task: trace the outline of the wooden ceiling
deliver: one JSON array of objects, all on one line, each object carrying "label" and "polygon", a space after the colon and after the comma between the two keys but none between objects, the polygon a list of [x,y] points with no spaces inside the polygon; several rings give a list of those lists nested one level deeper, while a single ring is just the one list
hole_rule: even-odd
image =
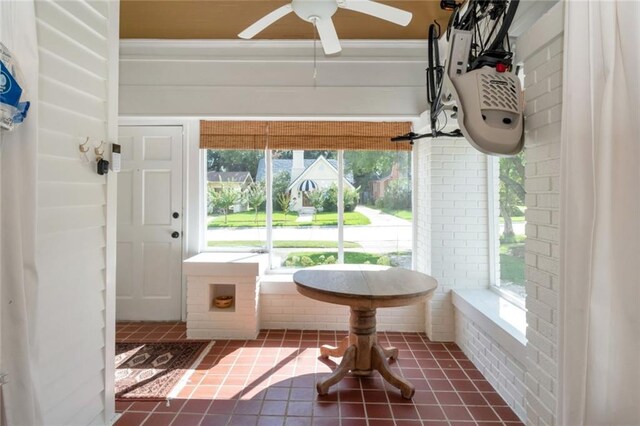
[{"label": "wooden ceiling", "polygon": [[[237,34],[251,24],[273,10],[289,2],[285,0],[122,0],[121,5],[120,36],[124,39],[237,39]],[[380,2],[413,12],[413,19],[406,28],[363,14],[339,8],[333,18],[339,39],[377,39],[384,40],[407,39],[426,39],[429,24],[436,20],[445,28],[449,13],[441,10],[439,6],[439,0],[384,0]],[[254,39],[312,39],[314,35],[312,26],[291,13],[264,30]]]}]

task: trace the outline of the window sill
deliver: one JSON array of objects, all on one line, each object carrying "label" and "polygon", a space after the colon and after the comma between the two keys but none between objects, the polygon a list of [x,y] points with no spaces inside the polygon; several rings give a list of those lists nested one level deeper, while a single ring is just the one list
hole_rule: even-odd
[{"label": "window sill", "polygon": [[522,364],[526,363],[526,311],[508,301],[489,289],[479,290],[452,290],[452,303],[460,312],[473,321],[496,341],[501,346]]},{"label": "window sill", "polygon": [[287,294],[298,294],[293,279],[293,274],[283,273],[285,274],[266,274],[261,276],[260,283],[260,294],[276,294],[280,295]]}]

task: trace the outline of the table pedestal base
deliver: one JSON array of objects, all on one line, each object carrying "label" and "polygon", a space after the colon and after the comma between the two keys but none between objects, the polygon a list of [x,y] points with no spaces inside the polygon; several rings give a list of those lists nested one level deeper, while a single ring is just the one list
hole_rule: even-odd
[{"label": "table pedestal base", "polygon": [[340,381],[344,376],[350,372],[355,375],[364,376],[371,374],[374,370],[378,371],[385,380],[400,390],[403,398],[411,399],[415,392],[414,386],[405,379],[399,376],[390,369],[387,358],[396,359],[398,355],[398,349],[394,347],[384,348],[377,344],[375,309],[359,309],[351,308],[349,335],[342,340],[337,347],[325,345],[321,347],[321,357],[326,358],[330,356],[342,356],[342,362],[331,375],[317,383],[317,390],[320,395],[326,395],[330,387]]}]

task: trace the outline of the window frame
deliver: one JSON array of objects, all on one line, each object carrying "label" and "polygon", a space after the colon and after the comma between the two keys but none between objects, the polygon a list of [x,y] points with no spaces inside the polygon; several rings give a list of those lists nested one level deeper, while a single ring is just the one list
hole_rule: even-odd
[{"label": "window frame", "polygon": [[[295,272],[301,268],[273,268],[273,258],[274,254],[273,243],[273,229],[272,222],[273,214],[272,191],[273,178],[272,172],[273,149],[268,148],[264,149],[265,168],[265,190],[267,195],[265,217],[265,231],[266,253],[268,257],[268,266],[267,274],[286,274]],[[200,237],[199,252],[222,253],[226,252],[253,253],[264,253],[262,249],[245,249],[230,247],[217,249],[207,246],[207,220],[208,216],[206,199],[207,195],[207,149],[199,149],[201,171],[199,175],[200,181],[199,211],[201,216],[200,225]],[[411,246],[411,266],[415,269],[416,262],[417,234],[415,206],[417,201],[416,184],[417,180],[415,174],[417,157],[413,151],[407,151],[410,156],[411,171],[410,169],[412,197]],[[337,263],[344,264],[344,200],[343,196],[344,186],[343,179],[338,179],[338,258]],[[344,178],[344,153],[345,149],[337,149],[338,174]]]}]

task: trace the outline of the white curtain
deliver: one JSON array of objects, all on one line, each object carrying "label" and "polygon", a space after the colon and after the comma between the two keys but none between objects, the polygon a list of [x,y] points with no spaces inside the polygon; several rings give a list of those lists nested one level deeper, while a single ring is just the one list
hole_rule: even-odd
[{"label": "white curtain", "polygon": [[8,383],[3,386],[3,403],[7,426],[38,425],[42,423],[37,394],[37,379],[34,367],[34,328],[37,299],[37,276],[35,256],[36,240],[36,183],[38,116],[37,100],[38,90],[38,57],[34,3],[26,0],[0,0],[0,41],[8,47],[19,61],[25,81],[25,85],[31,105],[27,119],[13,131],[1,133],[0,223],[1,249],[0,280],[1,326],[0,335],[1,361],[0,370],[8,374]]},{"label": "white curtain", "polygon": [[561,301],[559,371],[560,380],[558,423],[562,425],[640,425],[640,124],[640,7],[638,1],[566,1],[565,8],[564,82],[561,181],[561,254],[560,283]]}]

